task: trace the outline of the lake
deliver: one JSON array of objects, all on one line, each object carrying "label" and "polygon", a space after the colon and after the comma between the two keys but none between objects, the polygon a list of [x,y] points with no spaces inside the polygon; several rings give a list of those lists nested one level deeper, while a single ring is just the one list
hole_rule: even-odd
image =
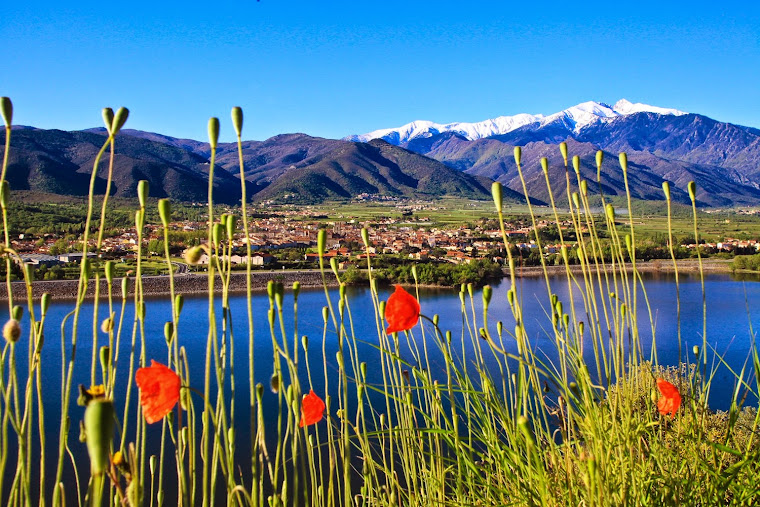
[{"label": "lake", "polygon": [[[707,297],[707,341],[730,367],[739,371],[746,360],[752,339],[752,330],[760,326],[760,283],[738,281],[727,275],[709,275],[705,281]],[[61,321],[75,307],[72,301],[53,301],[46,320],[46,339],[41,358],[48,440],[48,477],[53,477],[59,423],[62,370],[61,357]],[[326,364],[327,377],[338,370],[336,355],[339,345],[331,323],[323,338],[322,308],[327,304],[323,289],[302,289],[298,301],[297,337],[308,336],[310,345],[308,358],[312,369],[312,387],[320,396],[325,393],[322,363]],[[659,364],[673,365],[678,363],[676,288],[672,274],[644,273],[645,284],[655,323]],[[208,321],[208,297],[203,295],[186,296],[179,324],[179,343],[186,348],[191,372],[190,385],[202,392]],[[235,338],[231,352],[234,356],[238,416],[235,422],[238,442],[249,442],[248,350],[246,298],[237,294],[231,297],[232,320]],[[363,287],[348,287],[347,293],[353,330],[358,342],[359,359],[368,363],[368,382],[381,382],[378,370],[377,330],[370,290]],[[525,325],[533,347],[548,358],[553,358],[554,339],[546,333],[552,329],[545,310],[549,303],[544,279],[526,277],[517,281],[525,317]],[[458,289],[420,289],[420,302],[423,315],[440,315],[440,327],[465,345],[459,348],[465,359],[473,350],[469,339],[461,340],[463,321]],[[695,345],[702,346],[702,291],[698,276],[687,275],[680,278],[682,361]],[[273,372],[273,349],[267,316],[269,301],[266,294],[258,293],[253,296],[255,338],[254,343],[254,381],[268,386]],[[163,332],[165,322],[172,319],[169,297],[148,299],[145,329],[147,358],[166,363],[167,350]],[[73,386],[90,384],[90,364],[92,349],[92,302],[84,305],[79,325],[77,355]],[[506,329],[513,329],[514,321],[506,299],[509,282],[505,280],[493,286],[494,293],[489,312],[489,329],[495,334],[496,321],[502,321]],[[712,409],[728,408],[735,383],[735,376],[724,366],[718,368],[710,402]],[[126,307],[117,384],[126,385],[133,316],[132,301]],[[72,426],[70,444],[76,456],[85,457],[84,445],[77,442],[78,426],[85,409],[75,405],[76,393],[72,393]],[[285,333],[292,349],[295,339],[292,292],[286,287],[284,310]],[[650,350],[651,333],[646,311],[640,296],[639,329],[644,351]],[[552,289],[568,308],[566,279],[562,276],[551,278]],[[277,397],[267,388],[264,394],[265,413],[277,412]],[[433,352],[430,361],[433,377],[444,374],[443,360]],[[474,299],[478,326],[482,326],[482,301],[479,292]],[[19,346],[18,363],[25,370],[26,346]],[[117,392],[115,399],[119,418],[123,409],[123,394]],[[71,318],[66,327],[66,352],[70,354]],[[307,390],[306,366],[301,355],[300,369],[303,384]],[[428,323],[425,336],[431,346],[437,340]],[[250,450],[241,445],[240,463],[248,460]],[[156,424],[149,439],[156,441],[162,425]],[[330,289],[332,304],[337,308],[337,289]],[[109,314],[104,303],[99,310],[99,321]],[[108,336],[98,330],[99,345],[105,345]],[[382,288],[380,298],[387,299],[393,288]],[[506,340],[508,350],[516,350],[515,340]],[[418,327],[412,330],[417,341],[423,339]],[[23,329],[28,330],[27,313],[22,321]],[[710,364],[717,364],[714,353],[709,353]],[[221,321],[221,312],[218,308],[217,319]],[[468,306],[468,319],[473,317]]]}]

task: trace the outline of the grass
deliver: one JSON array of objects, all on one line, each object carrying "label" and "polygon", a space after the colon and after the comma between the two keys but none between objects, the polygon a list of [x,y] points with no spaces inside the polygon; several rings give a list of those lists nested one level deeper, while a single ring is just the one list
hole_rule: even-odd
[{"label": "grass", "polygon": [[[134,297],[120,290],[114,263],[105,263],[102,273],[86,261],[81,264],[77,306],[68,318],[72,331],[60,336],[63,365],[60,386],[43,385],[41,348],[56,342],[58,330],[45,325],[49,297],[7,302],[11,319],[2,331],[6,341],[0,357],[0,495],[7,505],[63,505],[66,498],[81,504],[161,505],[176,496],[179,505],[211,505],[220,501],[240,505],[670,505],[752,504],[759,495],[760,453],[757,410],[743,403],[760,392],[760,361],[754,339],[744,369],[735,372],[736,389],[728,412],[713,413],[707,403],[715,372],[707,363],[720,364],[720,358],[704,345],[671,369],[657,363],[656,339],[646,351],[639,336],[650,332],[651,312],[640,275],[623,267],[640,235],[627,200],[628,216],[617,216],[613,205],[593,214],[588,190],[595,182],[578,182],[581,194],[571,194],[569,181],[580,177],[567,172],[568,209],[526,207],[532,221],[541,215],[572,220],[582,272],[565,269],[566,284],[553,288],[547,273],[544,330],[552,344],[550,356],[536,351],[523,326],[522,298],[511,257],[508,301],[493,300],[491,287],[460,286],[461,314],[417,318],[416,292],[402,300],[381,301],[371,269],[369,283],[377,336],[356,336],[344,285],[334,298],[325,286],[322,340],[307,341],[284,319],[285,287],[271,281],[268,308],[253,308],[248,284],[248,328],[232,330],[229,291],[230,265],[222,261],[239,226],[247,234],[247,221],[215,212],[209,188],[207,241],[187,251],[189,264],[204,251],[215,254],[207,274],[209,323],[203,369],[192,369],[179,330],[184,299],[171,288],[171,319],[165,326],[166,358],[146,356],[145,315],[155,309],[142,295],[141,276],[149,264],[139,254],[135,264]],[[277,410],[264,411],[264,384],[255,382],[253,342],[270,339],[273,375],[269,383],[277,398]],[[103,110],[109,135],[93,167],[93,182],[102,158],[112,164],[117,145],[115,135],[126,120],[127,110]],[[175,393],[159,381],[154,392],[132,380],[153,360],[167,363],[166,378],[182,385]],[[86,206],[84,252],[91,229],[99,250],[105,223],[95,209],[108,209],[108,201],[96,201],[91,192]],[[670,416],[659,411],[657,379],[676,385],[683,402]],[[43,390],[61,389],[59,428],[45,426]],[[72,405],[72,371],[89,367],[92,385],[80,394],[85,416]],[[94,321],[92,357],[77,357],[78,323],[85,317]],[[10,191],[5,181],[9,143],[6,148],[0,186],[7,263],[15,254],[9,245],[7,216]],[[73,461],[69,428],[81,422],[90,462]],[[324,420],[305,419],[316,377],[323,380]],[[150,206],[147,185],[140,184],[134,219],[138,236],[142,236]],[[109,293],[97,296],[90,317],[83,303],[87,280],[107,279]],[[166,415],[151,425],[146,418],[151,395],[167,401]],[[505,233],[505,212],[499,183],[493,186],[495,217]],[[156,206],[166,239],[173,211],[169,202],[161,199]],[[513,322],[491,322],[489,307],[509,304]],[[613,244],[613,257],[605,262],[598,254],[602,227]],[[364,340],[372,344],[380,357],[369,368],[359,349]],[[267,312],[269,329],[253,331],[253,312]],[[219,121],[209,122],[212,175]],[[1,99],[8,143],[12,111],[9,98]],[[323,354],[328,335],[340,345],[334,361]],[[325,280],[341,274],[320,255],[320,268]],[[674,227],[667,188],[666,233],[672,246]],[[457,220],[480,217],[480,204],[460,211]],[[238,468],[234,456],[243,449],[251,454],[250,466]],[[235,108],[231,117],[240,142],[243,112]],[[233,395],[238,389],[249,390],[250,404],[241,406]],[[17,321],[21,311],[29,313],[31,325],[22,334]],[[252,421],[249,436],[235,431],[241,417]],[[292,286],[294,314],[317,309],[298,309],[299,284]],[[247,337],[248,351],[234,350],[235,335]],[[28,364],[17,363],[18,347],[28,347]],[[128,385],[116,384],[116,372],[127,370]],[[463,324],[461,335],[446,330],[454,320]],[[318,235],[318,252],[325,253],[325,230]],[[240,378],[240,362],[248,360],[248,378]],[[145,408],[136,412],[128,409],[138,396]],[[134,307],[134,319],[124,319],[126,305]],[[99,297],[108,307],[108,315],[99,315]],[[55,476],[45,475],[46,463],[55,464]],[[362,235],[367,252],[371,246],[366,229]],[[351,209],[352,216],[362,217],[364,207]],[[214,292],[214,280],[222,280],[222,291]],[[683,230],[699,237],[697,227]],[[64,481],[64,471],[77,479]]]}]

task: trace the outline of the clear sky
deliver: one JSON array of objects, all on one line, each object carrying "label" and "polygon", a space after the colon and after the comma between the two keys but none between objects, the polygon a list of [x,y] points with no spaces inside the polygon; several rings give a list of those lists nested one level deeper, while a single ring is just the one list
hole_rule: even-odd
[{"label": "clear sky", "polygon": [[126,106],[132,111],[126,127],[206,141],[206,123],[211,115],[222,119],[222,140],[232,140],[229,108],[241,105],[245,114],[244,138],[261,140],[280,133],[299,132],[333,138],[395,126],[421,119],[439,122],[472,121],[520,113],[552,113],[587,100],[615,103],[619,98],[703,114],[719,120],[760,127],[760,8],[755,1],[630,2],[430,1],[330,1],[260,0],[190,2],[14,1],[0,1],[0,95],[11,96],[15,107],[14,123],[70,130],[101,126],[100,108]]}]

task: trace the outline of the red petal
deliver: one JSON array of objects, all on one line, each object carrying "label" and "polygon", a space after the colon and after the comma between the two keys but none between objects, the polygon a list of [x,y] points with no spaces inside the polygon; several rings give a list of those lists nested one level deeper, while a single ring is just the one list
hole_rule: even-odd
[{"label": "red petal", "polygon": [[397,285],[395,291],[389,298],[386,304],[385,311],[385,317],[389,325],[385,332],[389,334],[396,332],[408,330],[415,326],[419,320],[420,310],[420,305],[416,299],[399,285]]},{"label": "red petal", "polygon": [[304,395],[302,402],[302,411],[300,423],[299,422],[300,427],[317,423],[322,419],[325,408],[324,402],[315,394],[313,390],[310,390],[309,394]]},{"label": "red petal", "polygon": [[159,421],[168,414],[179,400],[180,390],[180,379],[174,371],[164,365],[151,360],[151,366],[138,369],[135,376],[136,384],[140,391],[140,403],[143,408],[144,417],[149,424]]}]

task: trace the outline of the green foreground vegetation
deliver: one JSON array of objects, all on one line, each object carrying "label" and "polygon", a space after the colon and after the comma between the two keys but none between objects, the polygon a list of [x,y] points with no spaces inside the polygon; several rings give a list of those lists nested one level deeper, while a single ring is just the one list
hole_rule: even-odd
[{"label": "green foreground vegetation", "polygon": [[[229,280],[231,265],[223,261],[238,227],[249,233],[244,194],[240,221],[215,213],[210,190],[204,242],[188,251],[187,262],[195,263],[203,252],[209,253],[209,325],[204,371],[190,370],[178,324],[182,317],[182,297],[171,293],[171,319],[165,327],[168,363],[163,375],[180,383],[174,398],[159,383],[139,389],[131,382],[137,369],[158,358],[146,357],[144,318],[155,306],[141,295],[142,249],[137,250],[134,299],[120,295],[113,262],[105,263],[102,275],[87,258],[80,264],[80,280],[108,280],[107,302],[116,308],[134,305],[135,320],[124,323],[118,312],[99,316],[96,298],[92,316],[84,314],[84,283],[80,284],[71,333],[62,337],[63,385],[43,385],[41,347],[55,346],[57,330],[44,323],[50,299],[7,302],[12,319],[3,328],[5,342],[0,361],[0,496],[7,505],[58,504],[73,496],[87,505],[151,505],[176,496],[179,505],[211,505],[220,500],[235,505],[378,505],[751,505],[760,496],[760,415],[742,403],[760,392],[760,359],[753,339],[747,369],[735,373],[736,391],[728,412],[713,413],[706,404],[713,380],[713,355],[704,340],[685,363],[669,369],[657,364],[656,344],[645,350],[640,337],[655,325],[637,309],[646,292],[635,266],[640,234],[635,214],[619,215],[611,204],[592,214],[588,187],[578,182],[582,191],[569,197],[563,213],[577,242],[559,252],[560,266],[567,266],[572,251],[583,271],[565,270],[568,285],[554,289],[547,280],[545,331],[557,360],[542,360],[523,327],[521,296],[498,183],[493,186],[496,221],[502,234],[511,285],[506,302],[493,300],[491,287],[460,286],[461,314],[439,316],[421,300],[423,319],[412,295],[401,305],[380,300],[377,278],[368,270],[377,335],[356,337],[345,290],[335,300],[326,292],[323,335],[337,338],[341,350],[334,359],[321,356],[320,343],[285,334],[283,285],[269,284],[269,308],[253,308],[248,294],[248,329],[232,329],[228,292],[214,293],[213,279]],[[263,411],[264,386],[253,377],[253,312],[268,312],[270,328],[256,339],[271,338],[273,356],[270,386],[279,401],[276,413]],[[91,192],[82,229],[82,251],[98,251],[108,222],[98,220]],[[92,358],[75,357],[79,318],[101,322],[102,347],[95,332]],[[114,156],[114,136],[126,120],[127,110],[103,111],[109,133],[92,174]],[[226,350],[240,332],[249,339],[249,347],[249,378],[235,377],[235,363]],[[0,185],[7,270],[15,253],[10,247],[8,217],[12,197],[3,164]],[[359,340],[370,339],[378,349],[382,383],[368,382],[366,359],[359,356]],[[167,270],[171,264],[169,229],[174,207],[164,199],[157,205]],[[56,428],[45,422],[42,390],[61,389],[61,411]],[[88,365],[92,385],[81,390],[84,413],[73,405],[72,370]],[[72,461],[69,427],[81,423],[90,462]],[[150,207],[146,185],[141,183],[134,220],[138,240],[142,239]],[[677,260],[668,185],[664,217],[667,252]],[[516,324],[509,327],[489,319],[490,305],[508,305]],[[325,229],[318,234],[319,266],[326,276],[339,276],[336,264],[325,261]],[[11,139],[10,100],[2,98],[8,153]],[[249,390],[252,404],[242,407],[226,388]],[[235,466],[236,448],[252,452],[250,467]],[[361,231],[368,269],[373,267],[368,230]],[[219,121],[209,121],[211,150],[215,153]],[[251,433],[237,434],[235,421],[250,417]],[[240,141],[243,113],[236,107],[231,116]],[[17,347],[29,347],[29,364],[16,363]],[[666,380],[680,394],[677,403],[659,387]],[[129,385],[116,385],[116,370],[129,371]],[[22,311],[30,316],[30,329],[20,330],[17,319]],[[447,331],[453,319],[465,323],[460,336]],[[700,240],[695,206],[693,226],[682,231]],[[314,377],[324,377],[325,391],[312,393]],[[409,269],[413,282],[420,283],[425,267]],[[160,447],[149,446],[147,435],[160,431]],[[127,358],[117,356],[121,343],[132,342]],[[129,412],[130,401],[139,396],[143,411]],[[602,255],[602,236],[609,242],[609,256]],[[435,381],[432,372],[444,368],[444,379]],[[560,211],[553,207],[547,213],[558,223]],[[167,403],[157,414],[152,398]],[[62,480],[75,471],[80,484]],[[55,464],[56,475],[44,475],[49,463]],[[537,221],[536,210],[528,209],[528,221]],[[628,258],[635,265],[631,274],[623,266]],[[8,448],[15,449],[16,461],[8,461]],[[628,177],[625,157],[619,169]],[[186,388],[202,384],[199,394]],[[299,286],[291,288],[296,305]],[[28,268],[23,280],[32,283]],[[514,156],[520,169],[520,150]]]}]

